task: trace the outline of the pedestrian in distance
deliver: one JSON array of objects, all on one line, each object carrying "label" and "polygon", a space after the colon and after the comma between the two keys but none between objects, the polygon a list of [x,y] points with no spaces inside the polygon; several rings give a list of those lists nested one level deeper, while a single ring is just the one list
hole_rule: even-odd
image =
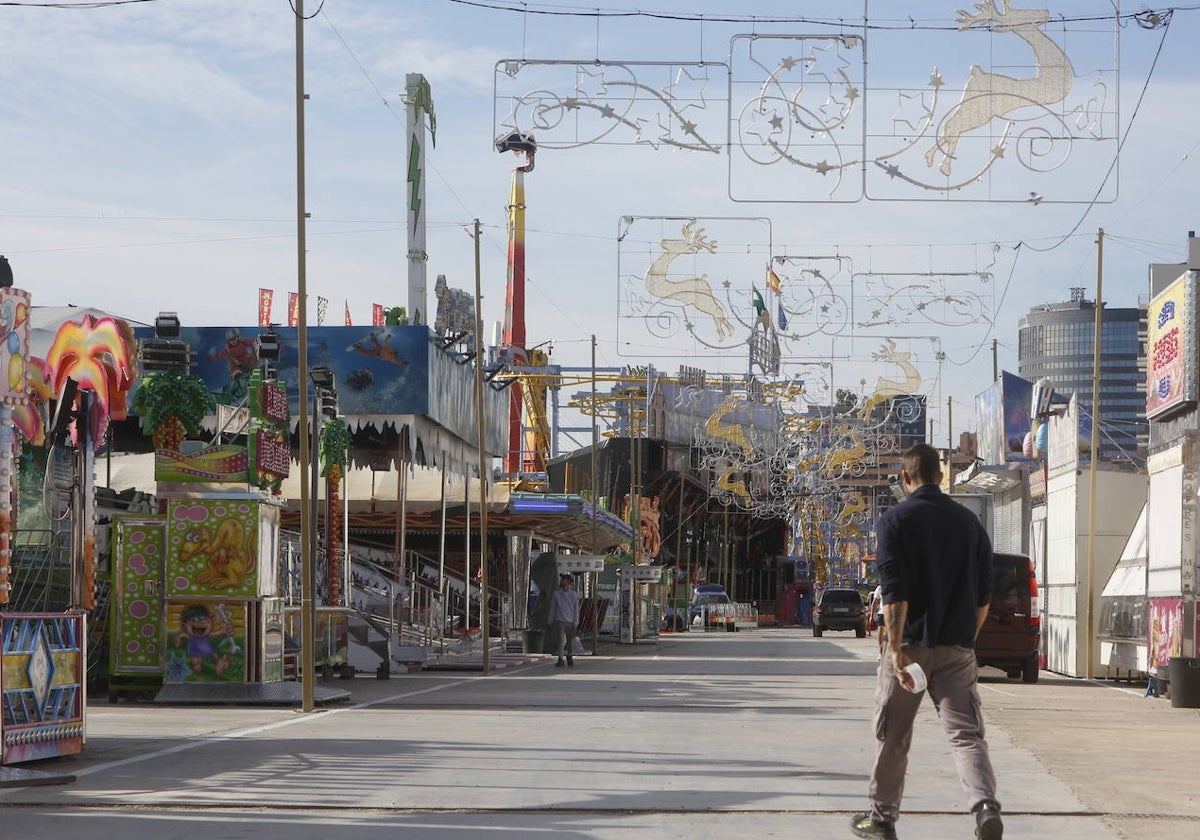
[{"label": "pedestrian in distance", "polygon": [[562,574],[559,579],[559,587],[552,591],[547,622],[556,634],[556,648],[557,658],[556,667],[561,667],[565,664],[570,667],[574,666],[573,656],[577,627],[579,620],[580,607],[578,595],[572,588],[572,575]]},{"label": "pedestrian in distance", "polygon": [[1002,840],[1003,826],[980,706],[974,643],[987,615],[992,585],[992,550],[989,538],[976,516],[940,490],[942,476],[937,450],[920,443],[904,452],[901,479],[909,498],[879,516],[877,523],[877,567],[881,581],[886,644],[879,666],[874,716],[875,752],[869,788],[870,810],[853,816],[850,829],[857,837],[895,840],[914,721],[925,690],[930,694],[953,752],[954,759],[976,823],[976,838]]},{"label": "pedestrian in distance", "polygon": [[884,639],[884,623],[882,593],[882,586],[878,584],[869,597],[868,609],[876,636],[877,643],[880,649],[880,658],[882,654]]}]

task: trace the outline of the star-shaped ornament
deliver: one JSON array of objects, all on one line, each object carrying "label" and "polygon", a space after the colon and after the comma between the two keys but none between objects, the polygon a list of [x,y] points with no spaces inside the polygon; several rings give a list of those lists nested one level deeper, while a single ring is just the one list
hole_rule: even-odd
[{"label": "star-shaped ornament", "polygon": [[820,174],[824,175],[829,172],[832,168],[826,160],[821,160],[815,167],[815,171]]},{"label": "star-shaped ornament", "polygon": [[795,68],[796,64],[800,63],[798,59],[789,56],[782,59],[780,63],[781,68],[789,71]]}]

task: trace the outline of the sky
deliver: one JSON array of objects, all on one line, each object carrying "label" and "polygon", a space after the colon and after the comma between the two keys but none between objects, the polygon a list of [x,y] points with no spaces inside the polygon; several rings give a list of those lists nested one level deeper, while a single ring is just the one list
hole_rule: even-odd
[{"label": "sky", "polygon": [[[1000,369],[1017,370],[1017,319],[1032,306],[1069,299],[1072,286],[1095,296],[1098,227],[1105,228],[1103,298],[1110,307],[1134,306],[1148,295],[1147,263],[1184,261],[1200,144],[1199,84],[1191,54],[1200,32],[1200,5],[1178,7],[1167,27],[1123,18],[1117,27],[1109,0],[1050,2],[1035,26],[1047,37],[1028,43],[1011,30],[958,29],[955,2],[645,0],[642,16],[611,0],[549,4],[508,0],[305,0],[307,290],[331,301],[328,323],[339,322],[344,301],[357,324],[369,323],[371,305],[407,303],[405,76],[421,72],[430,81],[438,125],[427,171],[428,281],[444,273],[453,287],[474,288],[473,218],[480,219],[485,323],[503,320],[508,190],[515,157],[494,151],[497,134],[531,126],[539,143],[535,169],[526,176],[529,345],[550,341],[558,365],[587,367],[594,333],[600,367],[651,363],[669,372],[684,364],[735,376],[745,374],[756,286],[777,327],[780,303],[791,323],[779,333],[784,377],[804,378],[816,400],[836,387],[862,392],[917,372],[931,407],[935,443],[975,429],[974,396],[991,384],[993,339]],[[158,0],[87,9],[67,1],[53,8],[34,2],[0,7],[0,248],[36,306],[89,305],[144,322],[169,309],[190,325],[253,325],[259,287],[276,290],[275,320],[296,284],[295,16],[287,0]],[[971,126],[965,105],[998,100],[976,95],[1001,74],[1018,81],[1017,107]],[[709,248],[654,269],[693,217]],[[764,286],[769,261],[782,279],[779,299]],[[948,175],[939,170],[950,137],[960,138]]]}]

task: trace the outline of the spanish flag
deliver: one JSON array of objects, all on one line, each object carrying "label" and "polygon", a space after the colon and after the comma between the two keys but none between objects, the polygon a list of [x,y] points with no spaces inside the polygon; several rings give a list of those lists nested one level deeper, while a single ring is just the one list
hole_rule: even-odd
[{"label": "spanish flag", "polygon": [[779,277],[774,271],[769,261],[766,268],[766,275],[765,284],[768,290],[778,295],[781,288],[781,281]]}]

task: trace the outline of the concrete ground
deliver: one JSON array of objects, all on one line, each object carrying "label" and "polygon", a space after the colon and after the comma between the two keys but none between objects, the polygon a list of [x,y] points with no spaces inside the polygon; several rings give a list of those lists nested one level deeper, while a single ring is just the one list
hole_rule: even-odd
[{"label": "concrete ground", "polygon": [[[78,778],[71,786],[0,790],[0,824],[5,838],[76,836],[99,840],[144,836],[182,840],[345,838],[470,838],[486,834],[541,838],[849,838],[849,815],[865,806],[876,647],[872,640],[836,633],[816,640],[799,629],[666,636],[656,645],[611,648],[561,670],[550,660],[489,674],[426,673],[350,681],[351,703],[310,714],[279,708],[206,708],[94,702],[89,709],[89,743],[83,755],[51,763]],[[1194,769],[1200,750],[1200,714],[1123,687],[1044,676],[1038,685],[1024,685],[985,669],[982,692],[1009,839],[1194,838],[1199,815]],[[927,702],[918,721],[899,836],[910,840],[970,838],[974,829],[935,715]]]}]

